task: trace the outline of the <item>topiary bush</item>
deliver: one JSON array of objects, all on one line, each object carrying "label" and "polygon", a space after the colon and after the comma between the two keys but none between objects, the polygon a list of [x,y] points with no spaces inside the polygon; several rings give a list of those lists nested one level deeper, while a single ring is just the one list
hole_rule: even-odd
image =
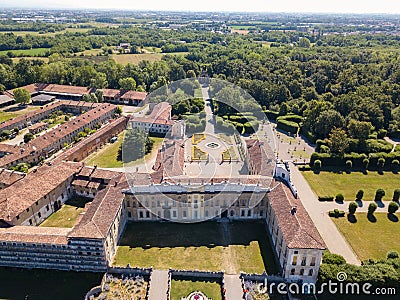
[{"label": "topiary bush", "polygon": [[385,160],[382,156],[380,159],[379,157],[377,164],[378,168],[382,169],[384,167],[385,163]]},{"label": "topiary bush", "polygon": [[340,193],[336,195],[335,201],[339,202],[343,202],[344,201],[344,197],[343,194]]},{"label": "topiary bush", "polygon": [[366,159],[363,159],[363,166],[365,170],[368,169],[369,165],[370,162],[368,158],[364,158]]},{"label": "topiary bush", "polygon": [[400,197],[400,189],[395,189],[393,195],[392,201],[397,202],[399,201]]},{"label": "topiary bush", "polygon": [[356,211],[358,207],[358,204],[355,202],[350,202],[349,205],[349,214],[353,214],[351,215],[355,214]]},{"label": "topiary bush", "polygon": [[349,169],[351,169],[353,165],[352,161],[351,160],[347,160],[346,163],[346,167]]},{"label": "topiary bush", "polygon": [[378,189],[376,190],[375,199],[373,200],[377,201],[381,201],[382,199],[385,195],[385,191],[382,189]]},{"label": "topiary bush", "polygon": [[314,163],[314,167],[316,170],[320,170],[322,166],[322,162],[320,160],[316,160]]},{"label": "topiary bush", "polygon": [[356,200],[361,201],[364,195],[364,191],[363,190],[359,190],[356,195]]},{"label": "topiary bush", "polygon": [[392,250],[388,252],[387,255],[387,259],[395,259],[399,258],[399,253],[396,251]]},{"label": "topiary bush", "polygon": [[394,170],[397,170],[399,167],[399,160],[395,159],[392,161],[392,166]]},{"label": "topiary bush", "polygon": [[371,202],[368,207],[368,214],[372,215],[376,210],[378,207],[378,206],[375,202]]},{"label": "topiary bush", "polygon": [[388,212],[389,214],[393,214],[399,209],[399,205],[395,202],[390,202],[388,206]]}]

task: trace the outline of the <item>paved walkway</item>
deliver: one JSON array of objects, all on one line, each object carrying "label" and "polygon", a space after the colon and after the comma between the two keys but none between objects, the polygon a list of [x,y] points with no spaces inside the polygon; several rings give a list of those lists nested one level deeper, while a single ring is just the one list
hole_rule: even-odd
[{"label": "paved walkway", "polygon": [[168,280],[168,270],[153,270],[151,276],[149,294],[149,299],[152,300],[167,300]]},{"label": "paved walkway", "polygon": [[299,196],[304,206],[321,235],[330,251],[334,253],[342,255],[348,263],[360,265],[360,261],[351,248],[345,239],[338,230],[336,226],[327,214],[328,206],[324,203],[319,201],[306,180],[298,169],[291,163],[290,170],[291,168],[291,179],[298,191]]},{"label": "paved walkway", "polygon": [[241,282],[240,275],[226,275],[225,273],[224,278],[224,285],[226,290],[226,294],[225,295],[227,300],[241,300],[243,295],[242,283]]}]

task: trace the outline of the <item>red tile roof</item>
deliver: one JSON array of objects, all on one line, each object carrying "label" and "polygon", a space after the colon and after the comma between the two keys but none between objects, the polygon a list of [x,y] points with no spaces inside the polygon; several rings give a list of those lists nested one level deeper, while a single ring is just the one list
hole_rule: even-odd
[{"label": "red tile roof", "polygon": [[[270,203],[276,217],[279,226],[287,245],[289,248],[306,249],[326,249],[326,246],[316,227],[302,204],[300,199],[296,199],[288,187],[284,183],[275,181],[272,184],[272,189],[268,196]],[[293,209],[295,206],[295,213]]]},{"label": "red tile roof", "polygon": [[68,178],[79,172],[82,167],[81,163],[64,162],[59,164],[51,166],[42,166],[35,171],[28,174],[22,179],[16,182],[12,185],[4,189],[0,190],[0,218],[6,221],[10,221],[12,220],[26,209],[30,207],[37,201],[47,195],[57,187],[67,181]]},{"label": "red tile roof", "polygon": [[44,227],[28,226],[15,226],[8,228],[0,228],[0,240],[3,241],[15,242],[26,243],[49,244],[67,245],[68,242],[67,237],[68,233],[72,230],[69,228]]}]

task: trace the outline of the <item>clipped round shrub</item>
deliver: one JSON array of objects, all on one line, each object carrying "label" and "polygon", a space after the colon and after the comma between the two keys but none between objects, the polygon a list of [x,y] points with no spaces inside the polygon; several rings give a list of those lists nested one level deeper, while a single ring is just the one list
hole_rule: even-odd
[{"label": "clipped round shrub", "polygon": [[397,202],[399,201],[400,197],[400,189],[395,189],[393,195],[392,201]]},{"label": "clipped round shrub", "polygon": [[376,192],[375,197],[375,201],[381,201],[382,199],[385,195],[385,191],[382,189],[377,189]]},{"label": "clipped round shrub", "polygon": [[380,159],[379,157],[377,164],[378,168],[383,168],[385,164],[385,160],[382,156]]},{"label": "clipped round shrub", "polygon": [[376,210],[378,207],[378,205],[376,203],[372,202],[371,202],[368,207],[368,214],[373,214]]},{"label": "clipped round shrub", "polygon": [[321,160],[315,160],[314,164],[314,168],[318,170],[321,169],[322,165],[322,164]]},{"label": "clipped round shrub", "polygon": [[356,200],[357,200],[361,201],[364,195],[364,191],[363,190],[359,190],[356,195]]},{"label": "clipped round shrub", "polygon": [[349,214],[354,214],[356,211],[358,207],[358,204],[355,202],[350,202],[349,205]]},{"label": "clipped round shrub", "polygon": [[351,167],[352,169],[353,164],[351,160],[347,160],[346,163],[346,167],[350,169]]},{"label": "clipped round shrub", "polygon": [[339,202],[343,202],[344,201],[344,197],[343,194],[340,193],[336,195],[335,201]]},{"label": "clipped round shrub", "polygon": [[388,252],[387,255],[387,259],[395,259],[399,258],[399,253],[396,251],[392,250]]},{"label": "clipped round shrub", "polygon": [[369,165],[370,162],[368,158],[364,158],[366,159],[363,159],[363,165],[365,169],[368,169]]},{"label": "clipped round shrub", "polygon": [[392,161],[392,165],[396,170],[399,166],[399,160],[395,159]]},{"label": "clipped round shrub", "polygon": [[388,212],[389,214],[393,214],[399,209],[399,205],[395,202],[390,202],[388,206]]}]

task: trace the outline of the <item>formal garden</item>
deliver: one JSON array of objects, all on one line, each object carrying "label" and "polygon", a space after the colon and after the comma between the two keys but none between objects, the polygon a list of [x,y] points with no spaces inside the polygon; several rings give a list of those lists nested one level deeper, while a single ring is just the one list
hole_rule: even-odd
[{"label": "formal garden", "polygon": [[204,151],[197,146],[192,146],[191,157],[192,160],[195,161],[203,161],[208,159],[208,153]]},{"label": "formal garden", "polygon": [[160,223],[129,223],[119,244],[114,264],[118,266],[125,266],[129,264],[136,267],[152,267],[156,269],[166,269],[171,268],[184,270],[225,271],[236,274],[242,271],[248,273],[261,273],[266,272],[274,275],[277,271],[274,253],[268,238],[268,234],[265,229],[265,225],[257,222],[236,222],[225,224],[210,221],[196,224]]},{"label": "formal garden", "polygon": [[170,300],[179,300],[183,299],[188,300],[210,300],[208,299],[217,300],[222,300],[221,285],[216,281],[210,281],[182,279],[171,279]]},{"label": "formal garden", "polygon": [[149,282],[142,276],[137,275],[127,276],[122,275],[122,276],[107,274],[102,287],[102,292],[92,300],[105,300],[109,299],[128,300],[146,300],[148,292],[149,286]]}]

